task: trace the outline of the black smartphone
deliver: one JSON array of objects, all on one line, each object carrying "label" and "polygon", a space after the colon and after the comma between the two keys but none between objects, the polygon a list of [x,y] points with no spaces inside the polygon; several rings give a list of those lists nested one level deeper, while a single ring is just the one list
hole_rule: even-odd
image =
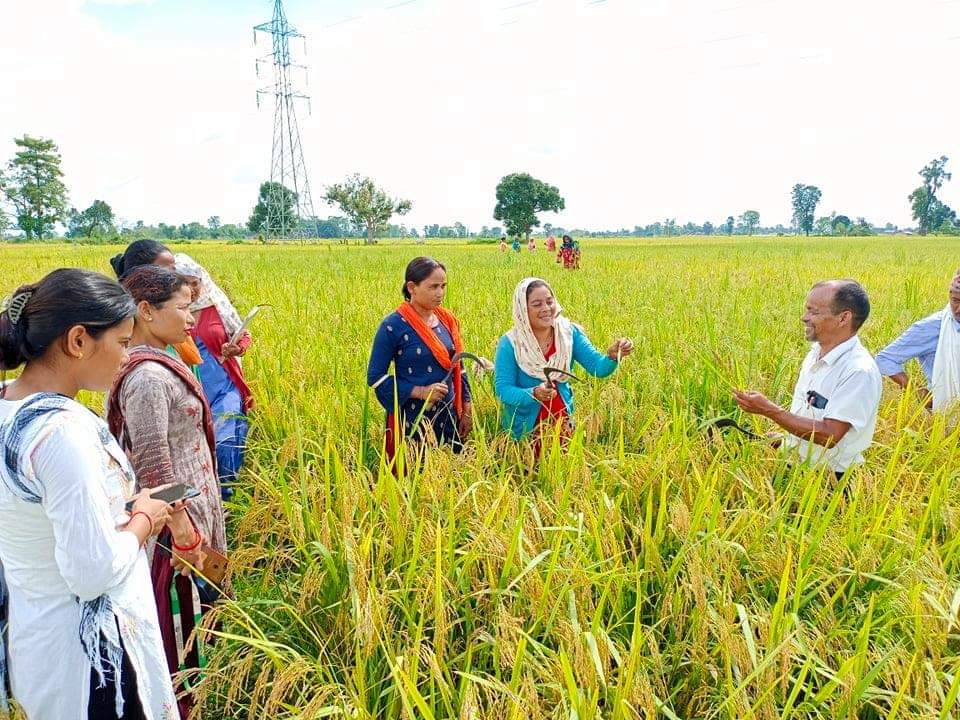
[{"label": "black smartphone", "polygon": [[828,399],[815,391],[809,390],[807,393],[807,400],[808,404],[817,409],[825,409],[828,403]]},{"label": "black smartphone", "polygon": [[[162,500],[172,505],[181,501],[190,499],[199,496],[200,492],[194,487],[182,483],[178,483],[155,493],[151,496],[156,499]],[[134,501],[127,502],[125,507],[128,512],[133,508]]]}]

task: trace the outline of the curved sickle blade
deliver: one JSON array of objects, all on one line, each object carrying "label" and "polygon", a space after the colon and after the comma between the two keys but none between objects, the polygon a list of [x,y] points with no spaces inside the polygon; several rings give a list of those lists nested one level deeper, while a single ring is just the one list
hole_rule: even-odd
[{"label": "curved sickle blade", "polygon": [[570,380],[578,382],[582,382],[581,378],[573,374],[559,368],[545,367],[543,371],[548,383],[551,387],[556,388],[557,380],[554,379],[554,376],[560,376],[565,380]]},{"label": "curved sickle blade", "polygon": [[752,440],[763,440],[763,437],[743,427],[731,418],[720,418],[706,423],[704,426],[710,435],[719,430],[730,428],[734,429],[748,438]]},{"label": "curved sickle blade", "polygon": [[462,351],[453,355],[451,359],[451,367],[444,377],[443,382],[448,382],[452,376],[455,366],[464,360],[471,360],[483,367],[484,363],[483,359],[477,355],[466,351]]}]

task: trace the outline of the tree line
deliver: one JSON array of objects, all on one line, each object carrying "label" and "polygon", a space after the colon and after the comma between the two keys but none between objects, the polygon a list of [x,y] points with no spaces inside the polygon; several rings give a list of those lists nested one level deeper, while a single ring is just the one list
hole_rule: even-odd
[{"label": "tree line", "polygon": [[[867,235],[900,230],[888,222],[882,229],[859,216],[855,220],[844,214],[816,215],[823,192],[815,185],[796,183],[789,193],[793,212],[791,226],[762,226],[758,211],[749,209],[715,224],[711,221],[679,223],[672,217],[646,225],[600,231],[556,226],[546,221],[541,227],[540,214],[565,210],[565,201],[558,188],[522,172],[505,175],[495,189],[494,219],[504,223],[474,231],[458,220],[451,225],[427,224],[420,229],[390,222],[394,216],[407,214],[412,208],[412,201],[392,197],[369,177],[354,175],[328,187],[322,199],[342,212],[325,218],[297,216],[297,193],[275,182],[262,182],[251,215],[245,223],[224,223],[214,214],[205,222],[148,225],[141,221],[119,227],[113,208],[101,198],[83,210],[70,206],[58,148],[54,140],[26,135],[14,139],[16,153],[0,170],[0,241],[15,227],[27,241],[57,237],[57,228],[63,226],[65,237],[90,241],[108,241],[152,237],[165,240],[209,238],[235,240],[281,236],[292,236],[347,240],[363,238],[369,244],[377,238],[496,238],[502,235],[527,239],[533,234],[596,236],[748,235],[797,233],[848,236]],[[908,195],[917,232],[960,235],[956,212],[937,195],[953,175],[945,169],[949,158],[942,156],[931,161],[918,172],[923,182]]]}]

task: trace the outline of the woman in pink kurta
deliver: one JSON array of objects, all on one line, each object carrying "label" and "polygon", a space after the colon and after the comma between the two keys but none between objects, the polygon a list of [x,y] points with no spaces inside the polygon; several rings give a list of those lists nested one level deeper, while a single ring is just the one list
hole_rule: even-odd
[{"label": "woman in pink kurta", "polygon": [[[137,313],[129,358],[116,379],[108,401],[109,428],[124,448],[143,488],[178,482],[197,488],[199,496],[191,500],[187,510],[197,532],[195,543],[162,534],[152,550],[151,573],[164,648],[171,673],[201,667],[196,645],[189,653],[182,649],[195,624],[195,614],[202,612],[193,578],[176,573],[179,563],[171,562],[171,548],[181,554],[206,545],[220,553],[226,553],[225,521],[216,466],[213,417],[198,381],[180,359],[164,351],[167,346],[183,340],[194,321],[190,311],[191,293],[185,277],[167,269],[146,265],[124,276],[123,284],[137,303]],[[180,699],[180,714],[185,720],[192,706],[189,693]]]}]

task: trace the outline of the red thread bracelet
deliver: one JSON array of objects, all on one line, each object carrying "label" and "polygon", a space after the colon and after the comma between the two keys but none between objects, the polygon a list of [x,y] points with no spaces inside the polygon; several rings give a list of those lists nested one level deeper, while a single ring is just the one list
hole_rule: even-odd
[{"label": "red thread bracelet", "polygon": [[175,541],[171,540],[174,549],[180,552],[189,552],[195,549],[200,545],[202,541],[202,537],[198,530],[194,526],[195,536],[195,541],[193,545],[185,547],[179,546]]},{"label": "red thread bracelet", "polygon": [[148,537],[154,535],[154,525],[153,521],[148,514],[142,511],[135,511],[130,515],[130,519],[127,524],[131,523],[136,516],[140,515],[147,519],[150,527],[150,531]]}]

